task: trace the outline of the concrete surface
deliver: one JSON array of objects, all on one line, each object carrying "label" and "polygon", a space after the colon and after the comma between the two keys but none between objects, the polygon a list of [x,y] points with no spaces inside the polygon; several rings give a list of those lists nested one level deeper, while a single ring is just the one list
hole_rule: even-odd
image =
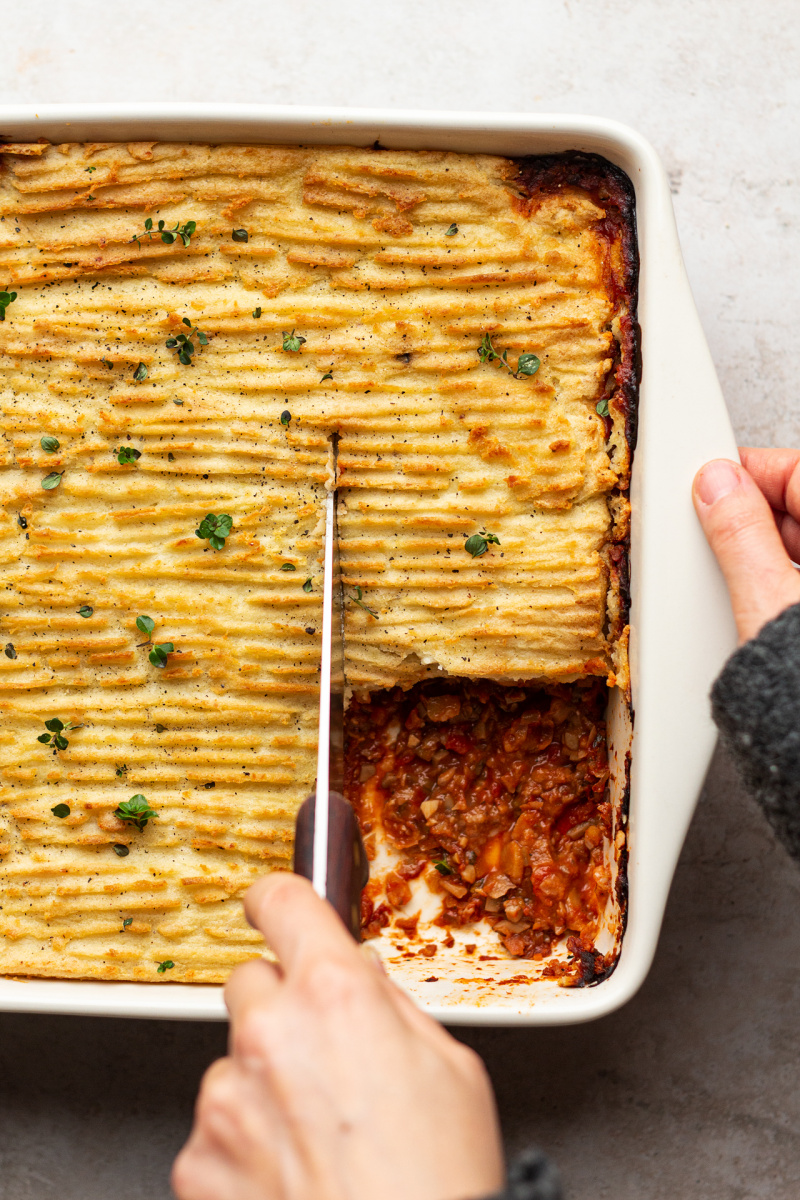
[{"label": "concrete surface", "polygon": [[[32,0],[0,8],[0,103],[99,100],[217,100],[599,113],[629,122],[651,139],[670,171],[687,266],[740,439],[755,444],[798,444],[800,348],[797,325],[800,57],[800,11],[795,0],[769,0],[756,8],[739,0],[512,0],[494,7],[475,0],[260,0],[140,0],[136,5],[95,0]],[[606,1197],[624,1200],[794,1200],[800,1193],[799,993],[800,873],[776,846],[761,817],[718,757],[680,862],[656,965],[641,994],[622,1012],[594,1025],[553,1031],[467,1031],[460,1034],[484,1055],[496,1085],[505,1132],[511,1149],[537,1140],[561,1162],[569,1200]],[[188,1131],[195,1086],[205,1066],[225,1048],[222,1027],[0,1016],[0,1199],[7,1200],[161,1200],[168,1197],[168,1164]]]}]

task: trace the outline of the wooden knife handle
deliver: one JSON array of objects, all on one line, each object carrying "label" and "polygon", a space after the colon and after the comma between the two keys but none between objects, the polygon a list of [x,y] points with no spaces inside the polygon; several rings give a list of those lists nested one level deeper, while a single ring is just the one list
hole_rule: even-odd
[{"label": "wooden knife handle", "polygon": [[[330,791],[327,878],[327,898],[357,942],[361,940],[360,902],[361,894],[369,879],[369,866],[358,823],[351,805],[338,793]],[[315,812],[315,793],[304,801],[297,813],[293,871],[311,880],[313,876],[313,855]]]}]

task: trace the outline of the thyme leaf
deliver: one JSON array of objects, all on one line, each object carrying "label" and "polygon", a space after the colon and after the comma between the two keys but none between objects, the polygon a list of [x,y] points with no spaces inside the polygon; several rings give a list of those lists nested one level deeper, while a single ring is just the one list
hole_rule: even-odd
[{"label": "thyme leaf", "polygon": [[295,334],[294,328],[290,334],[283,332],[283,337],[282,348],[284,351],[296,353],[300,351],[302,345],[306,342],[307,338]]},{"label": "thyme leaf", "polygon": [[530,353],[526,353],[519,356],[517,364],[516,378],[523,376],[532,376],[537,372],[541,364],[540,360],[537,355]]},{"label": "thyme leaf", "polygon": [[136,623],[136,627],[142,632],[147,634],[149,639],[155,627],[155,621],[150,617],[145,615],[137,616]]},{"label": "thyme leaf", "polygon": [[351,600],[365,611],[376,619],[379,619],[379,613],[365,604],[362,599],[362,595],[363,595],[361,587],[356,587],[356,595],[350,597]]},{"label": "thyme leaf", "polygon": [[134,824],[140,831],[144,829],[149,820],[157,817],[159,813],[150,807],[144,795],[136,794],[127,801],[121,802],[114,811],[113,815],[121,821]]},{"label": "thyme leaf", "polygon": [[58,439],[50,435],[45,435],[40,440],[40,445],[43,451],[47,453],[54,453],[59,450],[60,446]]},{"label": "thyme leaf", "polygon": [[174,644],[172,642],[153,645],[148,657],[150,662],[155,666],[162,669],[166,666],[168,655],[174,652]]},{"label": "thyme leaf", "polygon": [[0,321],[5,321],[6,308],[15,301],[17,297],[17,293],[3,290],[0,293]]},{"label": "thyme leaf", "polygon": [[208,513],[201,522],[199,527],[195,532],[197,536],[203,539],[207,538],[211,547],[216,550],[224,548],[226,538],[231,533],[232,525],[232,517],[227,514],[218,514]]},{"label": "thyme leaf", "polygon": [[500,545],[500,541],[497,536],[482,529],[479,533],[473,535],[466,540],[464,548],[471,554],[473,558],[479,557],[486,553],[489,545],[493,544]]}]

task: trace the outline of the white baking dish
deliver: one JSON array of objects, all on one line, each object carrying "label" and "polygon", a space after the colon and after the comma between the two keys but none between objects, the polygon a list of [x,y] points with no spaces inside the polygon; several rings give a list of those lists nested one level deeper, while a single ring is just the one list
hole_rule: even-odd
[{"label": "white baking dish", "polygon": [[[691,479],[709,457],[736,455],[733,434],[684,271],[665,172],[652,148],[633,129],[594,117],[483,113],[390,112],[370,110],[280,108],[254,105],[54,105],[0,108],[0,136],[3,140],[100,141],[157,139],[244,143],[380,144],[390,148],[435,148],[518,156],[575,149],[602,154],[626,172],[635,186],[641,266],[639,299],[643,360],[638,439],[633,468],[631,659],[635,725],[631,756],[628,921],[616,970],[604,981],[588,988],[561,988],[551,982],[528,982],[522,961],[492,962],[482,970],[495,981],[474,986],[482,967],[473,959],[449,970],[436,958],[436,979],[401,972],[401,980],[435,1018],[454,1024],[567,1024],[601,1017],[627,1002],[644,980],[653,957],[672,876],[716,739],[706,698],[712,681],[736,642],[724,585],[695,518],[690,499]],[[223,1019],[222,988],[206,986],[0,979],[0,1010],[186,1019]],[[619,761],[625,755],[620,733],[611,742]]]}]

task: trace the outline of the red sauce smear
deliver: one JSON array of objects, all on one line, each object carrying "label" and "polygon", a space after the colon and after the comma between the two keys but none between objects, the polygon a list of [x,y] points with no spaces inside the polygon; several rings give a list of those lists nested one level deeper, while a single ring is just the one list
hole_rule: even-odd
[{"label": "red sauce smear", "polygon": [[[405,692],[399,687],[352,700],[348,710],[345,734],[345,793],[356,810],[368,848],[380,831],[400,855],[401,864],[382,881],[373,880],[365,891],[362,907],[364,936],[375,936],[411,898],[408,881],[422,874],[443,900],[437,923],[446,927],[467,926],[485,917],[512,956],[546,958],[557,940],[569,935],[590,950],[611,886],[602,846],[611,833],[611,807],[607,796],[608,762],[604,716],[607,690],[598,679],[544,688],[503,686],[488,682],[450,679],[421,682]],[[398,914],[394,921],[414,937],[417,921]]]}]

